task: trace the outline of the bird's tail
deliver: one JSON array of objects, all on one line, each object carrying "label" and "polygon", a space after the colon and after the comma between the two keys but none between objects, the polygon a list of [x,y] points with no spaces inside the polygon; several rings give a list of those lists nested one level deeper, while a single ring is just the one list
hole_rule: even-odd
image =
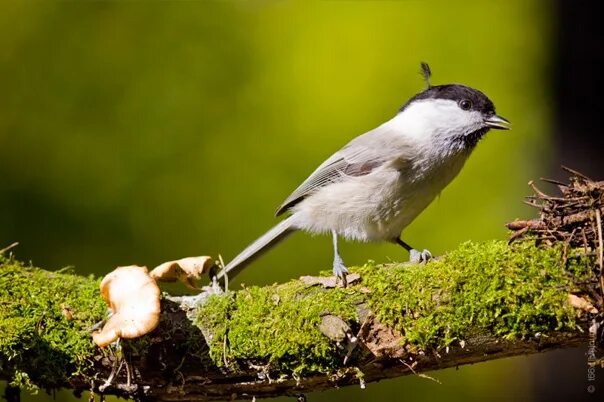
[{"label": "bird's tail", "polygon": [[297,229],[292,225],[294,216],[290,216],[279,223],[251,244],[225,266],[225,268],[219,272],[216,279],[223,283],[227,274],[229,279],[232,279],[248,265]]}]

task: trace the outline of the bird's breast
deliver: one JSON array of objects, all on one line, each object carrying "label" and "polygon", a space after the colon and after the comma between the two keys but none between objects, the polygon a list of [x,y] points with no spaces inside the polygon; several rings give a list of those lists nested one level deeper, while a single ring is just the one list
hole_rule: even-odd
[{"label": "bird's breast", "polygon": [[320,189],[294,207],[294,212],[298,217],[298,228],[314,233],[325,233],[335,230],[339,235],[352,240],[365,241],[374,241],[391,240],[399,236],[402,230],[412,222],[457,174],[463,165],[465,158],[453,158],[442,164],[427,160],[420,160],[403,165],[398,162],[387,165],[365,176],[351,177],[344,181],[332,184]]}]

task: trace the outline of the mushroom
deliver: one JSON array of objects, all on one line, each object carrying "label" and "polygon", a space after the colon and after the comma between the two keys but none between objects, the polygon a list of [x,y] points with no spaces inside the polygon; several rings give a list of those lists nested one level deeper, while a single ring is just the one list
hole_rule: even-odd
[{"label": "mushroom", "polygon": [[102,329],[92,334],[94,342],[101,347],[107,346],[119,338],[131,339],[139,337],[150,332],[158,326],[160,313],[160,290],[155,281],[149,275],[146,267],[134,266],[128,266],[117,268],[105,276],[100,285],[101,294],[113,314],[106,322]]},{"label": "mushroom", "polygon": [[196,281],[201,279],[202,275],[207,273],[215,264],[212,258],[207,256],[199,256],[197,257],[189,257],[163,263],[155,268],[150,272],[150,276],[157,281],[172,282],[178,280],[182,282],[188,287],[195,290],[201,289],[196,285]]}]

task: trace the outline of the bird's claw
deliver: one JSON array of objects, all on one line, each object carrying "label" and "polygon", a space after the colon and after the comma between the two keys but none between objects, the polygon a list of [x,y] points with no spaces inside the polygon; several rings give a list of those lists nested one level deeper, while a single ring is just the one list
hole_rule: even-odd
[{"label": "bird's claw", "polygon": [[205,288],[209,288],[210,292],[216,294],[224,293],[224,292],[228,291],[228,283],[225,279],[225,285],[224,289],[223,289],[218,280],[217,276],[212,276],[211,279],[211,283]]},{"label": "bird's claw", "polygon": [[426,262],[431,259],[432,259],[432,255],[429,251],[425,249],[421,252],[417,250],[413,249],[411,250],[410,251],[410,257],[409,262],[412,263],[416,264],[424,262]]},{"label": "bird's claw", "polygon": [[344,264],[341,258],[337,258],[334,260],[333,267],[333,273],[336,279],[336,284],[338,279],[341,279],[343,287],[347,287],[347,275],[349,272],[347,268]]}]

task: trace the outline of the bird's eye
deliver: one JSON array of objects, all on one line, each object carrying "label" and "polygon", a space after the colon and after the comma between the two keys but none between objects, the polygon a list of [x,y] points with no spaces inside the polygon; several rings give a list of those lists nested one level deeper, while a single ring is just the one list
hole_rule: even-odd
[{"label": "bird's eye", "polygon": [[470,110],[472,107],[472,103],[470,100],[464,99],[459,102],[459,105],[462,110]]}]

